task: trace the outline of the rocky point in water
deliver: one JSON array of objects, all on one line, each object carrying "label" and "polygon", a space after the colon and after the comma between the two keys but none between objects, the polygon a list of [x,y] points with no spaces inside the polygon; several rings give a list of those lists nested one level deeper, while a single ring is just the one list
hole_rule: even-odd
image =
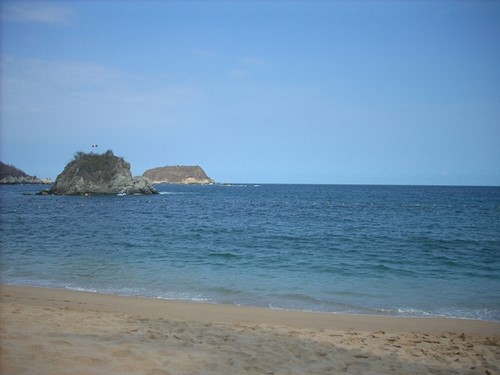
[{"label": "rocky point in water", "polygon": [[144,177],[148,178],[151,183],[156,184],[168,183],[173,184],[214,184],[214,180],[207,176],[203,169],[199,166],[166,166],[164,167],[160,167],[147,170],[143,174]]},{"label": "rocky point in water", "polygon": [[62,173],[58,175],[54,185],[48,190],[38,194],[75,195],[100,195],[124,193],[129,194],[157,194],[157,192],[147,179],[143,177],[132,177],[130,169],[130,164],[120,157],[115,156],[110,150],[103,154],[78,152],[72,161],[67,164]]},{"label": "rocky point in water", "polygon": [[0,184],[51,184],[52,180],[48,178],[44,179],[41,179],[36,176],[31,176],[26,173],[22,170],[12,165],[10,165],[0,162]]}]

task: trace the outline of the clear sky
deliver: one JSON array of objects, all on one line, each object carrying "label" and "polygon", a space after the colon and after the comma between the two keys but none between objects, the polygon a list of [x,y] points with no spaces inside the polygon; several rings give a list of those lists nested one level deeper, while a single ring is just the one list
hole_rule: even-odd
[{"label": "clear sky", "polygon": [[110,149],[130,162],[135,176],[156,166],[200,164],[218,182],[368,184],[435,184],[500,185],[500,1],[132,1],[1,1],[1,128],[0,159],[38,176],[55,178],[77,151],[92,151],[91,144],[98,144],[99,153]]}]

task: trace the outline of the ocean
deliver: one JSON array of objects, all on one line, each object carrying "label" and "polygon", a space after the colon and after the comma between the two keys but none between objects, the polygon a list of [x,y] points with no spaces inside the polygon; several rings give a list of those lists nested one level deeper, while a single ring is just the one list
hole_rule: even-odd
[{"label": "ocean", "polygon": [[201,186],[158,185],[159,196],[45,196],[29,195],[45,188],[37,185],[0,186],[0,282],[6,284],[38,286],[167,299],[309,311],[397,316],[438,316],[500,321],[500,187],[305,185],[238,184]]}]

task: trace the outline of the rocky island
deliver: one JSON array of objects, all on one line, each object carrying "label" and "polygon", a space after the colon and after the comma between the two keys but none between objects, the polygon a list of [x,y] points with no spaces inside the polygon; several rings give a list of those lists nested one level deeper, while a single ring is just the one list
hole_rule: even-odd
[{"label": "rocky island", "polygon": [[48,178],[44,179],[41,179],[36,176],[31,176],[26,173],[22,170],[12,165],[6,164],[0,161],[0,184],[52,184],[52,180]]},{"label": "rocky island", "polygon": [[212,178],[208,177],[203,169],[199,166],[167,166],[150,169],[143,173],[143,177],[147,178],[152,184],[197,184],[201,185],[208,184],[214,184],[215,182]]},{"label": "rocky island", "polygon": [[102,154],[77,152],[73,160],[67,164],[62,173],[58,175],[54,184],[49,190],[45,190],[38,194],[73,195],[82,195],[129,194],[157,194],[157,192],[147,179],[143,177],[132,177],[130,169],[130,164],[120,157],[115,156],[111,150]]}]

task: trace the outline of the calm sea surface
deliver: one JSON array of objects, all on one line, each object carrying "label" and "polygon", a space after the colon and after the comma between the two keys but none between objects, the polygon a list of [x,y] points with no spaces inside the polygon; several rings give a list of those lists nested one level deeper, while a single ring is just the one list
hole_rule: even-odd
[{"label": "calm sea surface", "polygon": [[99,196],[91,197],[22,195],[41,190],[44,186],[1,186],[0,273],[2,283],[41,286],[171,299],[329,312],[340,312],[402,316],[435,316],[460,317],[500,321],[500,187],[354,186],[328,185],[285,185],[189,186],[159,185],[160,196]]}]

